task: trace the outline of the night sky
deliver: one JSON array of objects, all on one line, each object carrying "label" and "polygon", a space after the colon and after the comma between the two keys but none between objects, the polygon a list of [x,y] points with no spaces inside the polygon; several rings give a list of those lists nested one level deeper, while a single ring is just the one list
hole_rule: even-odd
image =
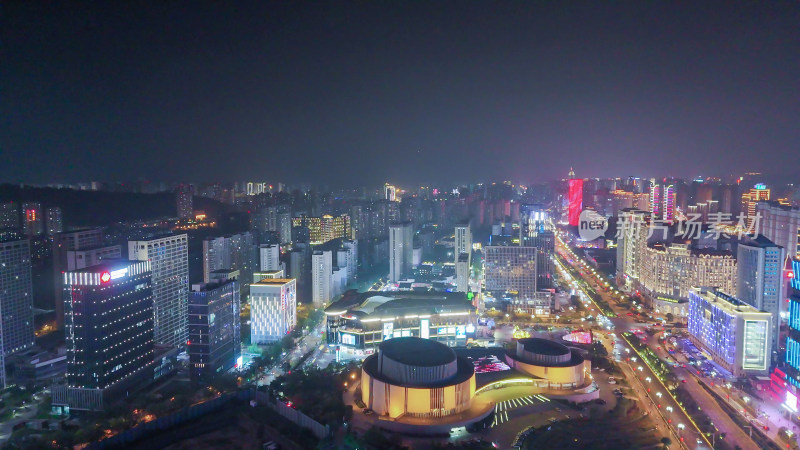
[{"label": "night sky", "polygon": [[177,2],[5,2],[0,11],[0,181],[41,183],[88,180],[254,180],[357,185],[387,181],[399,183],[504,180],[531,182],[563,177],[571,165],[579,176],[670,176],[721,175],[756,170],[784,177],[797,174],[800,137],[800,2],[540,2],[438,1],[381,1],[347,2]]}]

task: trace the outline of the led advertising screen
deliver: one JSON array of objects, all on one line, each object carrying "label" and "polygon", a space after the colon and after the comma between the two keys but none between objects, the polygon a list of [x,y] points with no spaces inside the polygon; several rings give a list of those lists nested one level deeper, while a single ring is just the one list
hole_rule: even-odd
[{"label": "led advertising screen", "polygon": [[430,327],[429,319],[421,319],[420,322],[420,337],[424,339],[429,339]]},{"label": "led advertising screen", "polygon": [[567,182],[569,183],[569,193],[568,191],[569,204],[568,215],[569,225],[578,227],[580,214],[583,208],[582,202],[583,196],[583,179],[571,179]]}]

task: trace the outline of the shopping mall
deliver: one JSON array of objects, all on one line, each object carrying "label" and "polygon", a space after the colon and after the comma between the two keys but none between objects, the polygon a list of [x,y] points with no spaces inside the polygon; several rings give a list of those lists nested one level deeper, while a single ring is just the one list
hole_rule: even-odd
[{"label": "shopping mall", "polygon": [[343,352],[359,355],[368,355],[374,353],[381,342],[394,338],[413,337],[432,340],[450,346],[464,346],[470,338],[475,338],[477,317],[475,308],[464,293],[398,291],[394,292],[370,292],[348,294],[326,308],[328,344],[336,346]]}]

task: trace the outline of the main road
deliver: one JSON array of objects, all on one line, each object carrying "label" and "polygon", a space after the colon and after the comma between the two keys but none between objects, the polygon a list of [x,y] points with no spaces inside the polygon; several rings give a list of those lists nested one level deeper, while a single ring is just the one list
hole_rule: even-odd
[{"label": "main road", "polygon": [[[682,409],[678,407],[666,388],[649,368],[638,357],[635,362],[631,356],[631,367],[625,368],[627,364],[623,362],[622,365],[628,376],[638,371],[640,376],[630,379],[633,385],[644,389],[636,392],[646,395],[651,404],[661,405],[663,422],[677,433],[679,423],[684,426],[680,431],[684,438],[684,442],[691,448],[709,448],[709,439],[699,435],[699,431]],[[617,300],[613,298],[614,290],[566,247],[561,239],[556,238],[556,252],[582,276],[583,281],[607,302],[616,316],[608,318],[614,326],[615,333],[620,336],[625,332],[632,332],[651,324],[637,322],[634,316],[627,316],[628,312],[617,305]],[[726,433],[726,440],[732,441],[744,449],[755,449],[759,448],[750,438],[721,408],[714,398],[695,382],[682,384],[712,421],[720,433]],[[623,359],[635,354],[635,350],[623,339],[618,339],[615,344]],[[657,340],[651,339],[646,342],[653,352],[657,352]],[[675,373],[681,379],[687,379],[684,373]],[[691,435],[693,442],[687,442],[687,434]],[[591,300],[587,292],[582,293]],[[666,410],[667,405],[671,408],[671,412]],[[652,384],[649,391],[645,390]],[[660,397],[655,394],[662,393]],[[697,443],[698,438],[702,444]],[[647,381],[648,376],[652,381]]]}]

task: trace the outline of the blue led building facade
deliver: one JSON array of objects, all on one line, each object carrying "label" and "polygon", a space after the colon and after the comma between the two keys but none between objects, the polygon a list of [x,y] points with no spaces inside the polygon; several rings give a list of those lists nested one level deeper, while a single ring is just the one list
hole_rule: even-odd
[{"label": "blue led building facade", "polygon": [[785,360],[786,364],[785,371],[787,375],[787,381],[800,388],[800,279],[798,275],[800,272],[800,260],[796,257],[791,260],[792,268],[791,272],[793,276],[790,281],[789,298],[789,308],[788,333],[786,345],[786,355]]},{"label": "blue led building facade", "polygon": [[708,351],[714,360],[737,377],[767,374],[770,365],[771,345],[772,315],[757,309],[732,296],[715,289],[714,288],[692,288],[689,297],[688,329],[692,342]]}]

